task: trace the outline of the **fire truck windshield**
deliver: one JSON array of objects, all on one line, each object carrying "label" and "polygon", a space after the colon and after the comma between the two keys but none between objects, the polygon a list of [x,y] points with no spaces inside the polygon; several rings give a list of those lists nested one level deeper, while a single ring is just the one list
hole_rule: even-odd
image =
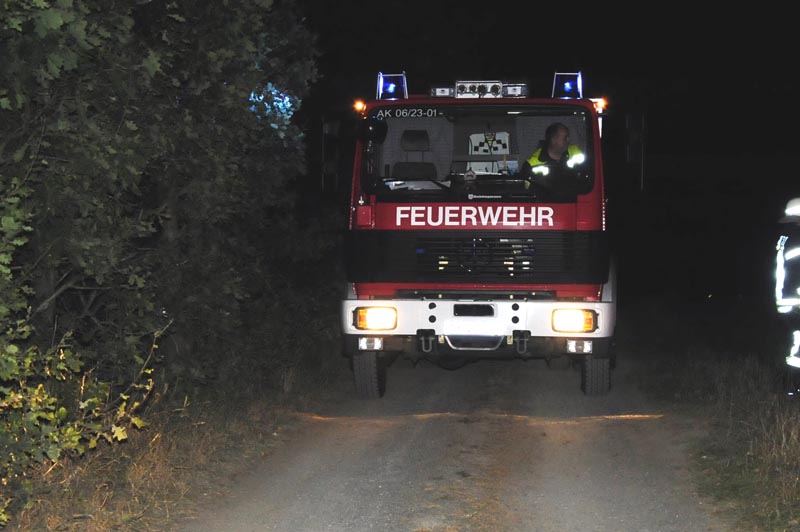
[{"label": "fire truck windshield", "polygon": [[[362,142],[361,188],[366,192],[376,194],[377,201],[429,201],[432,197],[494,201],[575,201],[577,194],[589,192],[594,182],[590,116],[586,110],[568,106],[512,106],[394,105],[374,108],[367,119],[385,123],[385,135],[381,142]],[[555,122],[565,125],[569,131],[567,155],[559,163],[544,156],[540,160],[533,155],[544,146],[546,128]]]}]

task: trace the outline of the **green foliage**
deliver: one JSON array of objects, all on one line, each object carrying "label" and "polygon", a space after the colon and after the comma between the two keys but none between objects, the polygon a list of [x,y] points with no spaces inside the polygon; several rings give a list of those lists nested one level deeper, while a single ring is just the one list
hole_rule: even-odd
[{"label": "green foliage", "polygon": [[[141,429],[148,423],[142,409],[155,387],[155,368],[160,367],[161,389],[202,385],[219,376],[229,354],[248,352],[247,313],[260,298],[271,296],[272,272],[292,270],[292,247],[301,237],[292,225],[294,179],[304,170],[305,150],[302,128],[290,119],[316,76],[314,41],[290,2],[145,2],[109,5],[75,0],[0,0],[0,174],[0,472],[4,495],[0,503],[0,524],[7,522],[11,508],[24,502],[24,484],[37,466],[80,455],[100,443],[125,440],[131,427]],[[175,350],[164,346],[181,344],[191,349]]]},{"label": "green foliage", "polygon": [[[19,466],[26,467],[25,440],[36,436],[29,431],[39,426],[38,416],[52,404],[38,389],[22,389],[14,384],[20,376],[28,374],[36,352],[19,347],[30,336],[30,327],[18,317],[26,307],[25,287],[15,282],[11,268],[15,251],[27,242],[27,234],[31,229],[27,224],[30,214],[22,202],[31,192],[18,178],[8,179],[0,173],[4,201],[0,202],[0,295],[0,330],[4,332],[0,338],[0,412],[3,416],[3,428],[0,434],[0,483],[4,487],[10,484],[9,478],[20,475]],[[0,501],[0,525],[5,525],[9,518],[6,509],[11,500],[4,496]],[[23,404],[29,402],[41,408],[23,408]],[[16,422],[10,415],[11,408],[17,411]]]}]

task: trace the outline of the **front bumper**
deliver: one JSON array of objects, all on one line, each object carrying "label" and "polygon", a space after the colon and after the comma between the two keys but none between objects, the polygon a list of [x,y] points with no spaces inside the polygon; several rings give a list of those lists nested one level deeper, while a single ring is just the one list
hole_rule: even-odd
[{"label": "front bumper", "polygon": [[[424,353],[435,351],[476,352],[510,351],[521,355],[536,352],[588,353],[597,352],[596,345],[607,346],[614,334],[616,318],[615,302],[586,302],[490,300],[485,301],[441,300],[388,300],[346,300],[342,301],[341,324],[348,350],[413,350]],[[596,318],[591,332],[559,332],[554,329],[553,312],[561,309],[578,309],[593,312]],[[397,309],[396,324],[389,330],[371,331],[357,328],[356,310],[365,307],[380,307]]]}]

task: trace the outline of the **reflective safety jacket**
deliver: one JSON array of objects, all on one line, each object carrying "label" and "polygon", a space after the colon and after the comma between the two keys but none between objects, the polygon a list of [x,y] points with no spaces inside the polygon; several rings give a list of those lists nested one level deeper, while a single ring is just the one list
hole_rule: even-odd
[{"label": "reflective safety jacket", "polygon": [[584,162],[585,158],[579,147],[571,144],[558,162],[550,158],[546,150],[541,147],[538,148],[526,162],[532,167],[554,162],[565,163],[567,167],[573,167]]},{"label": "reflective safety jacket", "polygon": [[787,219],[781,226],[776,246],[775,272],[774,276],[775,284],[774,299],[778,315],[789,323],[794,330],[792,334],[791,346],[786,359],[787,365],[796,368],[800,368],[800,316],[798,312],[800,308],[800,223],[800,218],[795,221]]}]

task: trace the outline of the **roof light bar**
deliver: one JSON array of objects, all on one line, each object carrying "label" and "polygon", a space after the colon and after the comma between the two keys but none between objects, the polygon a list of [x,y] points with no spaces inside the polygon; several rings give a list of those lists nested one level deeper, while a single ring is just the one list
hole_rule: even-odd
[{"label": "roof light bar", "polygon": [[455,88],[456,98],[496,98],[501,96],[502,92],[502,83],[499,81],[457,81]]},{"label": "roof light bar", "polygon": [[457,81],[454,87],[433,87],[430,92],[431,96],[438,97],[473,98],[504,98],[523,97],[527,95],[527,87],[524,83],[505,84],[500,81],[493,81]]},{"label": "roof light bar", "polygon": [[453,97],[455,94],[455,89],[452,87],[435,87],[431,89],[431,96],[440,97]]},{"label": "roof light bar", "polygon": [[507,84],[503,85],[503,95],[506,97],[523,97],[527,96],[527,85],[523,83],[516,83],[514,84]]}]

